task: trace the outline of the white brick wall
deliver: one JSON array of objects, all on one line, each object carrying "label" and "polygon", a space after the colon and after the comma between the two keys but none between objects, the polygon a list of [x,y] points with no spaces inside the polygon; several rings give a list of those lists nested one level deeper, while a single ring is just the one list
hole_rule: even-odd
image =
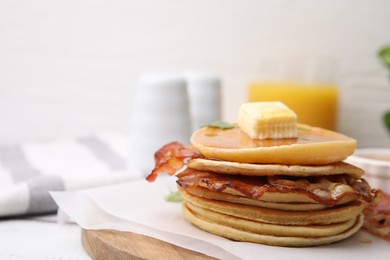
[{"label": "white brick wall", "polygon": [[259,57],[277,55],[320,55],[337,57],[340,61],[340,85],[342,92],[340,123],[340,131],[358,138],[361,146],[390,146],[390,137],[380,123],[378,117],[384,109],[390,109],[390,79],[375,55],[379,47],[390,42],[390,0],[330,0],[326,1],[290,0],[136,0],[60,0],[54,1],[0,0],[0,142],[15,142],[33,139],[42,139],[104,131],[128,132],[131,113],[132,96],[136,80],[141,73],[155,71],[206,71],[220,75],[224,83],[223,107],[225,120],[234,120],[239,105],[246,100],[246,83],[257,76],[256,68]]}]

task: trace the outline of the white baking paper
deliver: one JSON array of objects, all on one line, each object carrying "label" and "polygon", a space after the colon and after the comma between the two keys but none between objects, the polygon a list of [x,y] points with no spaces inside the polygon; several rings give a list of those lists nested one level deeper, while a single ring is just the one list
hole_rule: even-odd
[{"label": "white baking paper", "polygon": [[[164,198],[171,190],[176,190],[175,183],[176,177],[161,177],[151,184],[144,180],[139,180],[121,184],[73,192],[51,192],[52,196],[59,206],[66,214],[83,228],[88,229],[111,229],[123,231],[128,231],[149,236],[221,259],[286,259],[290,258],[313,259],[365,259],[375,256],[375,259],[388,259],[390,252],[390,242],[375,237],[363,231],[360,232],[348,239],[334,244],[315,247],[295,248],[270,246],[244,242],[235,242],[203,231],[193,226],[184,219],[181,210],[181,203],[166,202]],[[361,242],[369,240],[373,243]]]}]

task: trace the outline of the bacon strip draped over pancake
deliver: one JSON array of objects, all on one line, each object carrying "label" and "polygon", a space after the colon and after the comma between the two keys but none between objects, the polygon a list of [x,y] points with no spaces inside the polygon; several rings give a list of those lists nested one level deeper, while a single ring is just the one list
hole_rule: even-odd
[{"label": "bacon strip draped over pancake", "polygon": [[304,194],[319,203],[326,205],[330,207],[335,205],[345,197],[349,196],[353,198],[361,198],[366,201],[372,201],[376,196],[377,191],[371,189],[364,179],[357,180],[348,175],[321,176],[313,177],[300,177],[280,176],[274,177],[227,175],[223,175],[210,172],[203,172],[189,168],[177,175],[178,179],[177,182],[180,187],[184,189],[188,187],[205,187],[214,192],[222,192],[228,188],[235,190],[244,196],[251,199],[260,199],[264,193],[269,192],[292,193],[297,193]]},{"label": "bacon strip draped over pancake", "polygon": [[188,158],[199,158],[203,157],[199,152],[190,148],[192,147],[185,146],[179,142],[172,142],[165,145],[157,151],[154,155],[155,163],[155,167],[152,171],[145,179],[150,182],[156,181],[155,180],[160,173],[165,173],[170,175],[174,175],[178,170],[182,169],[185,164],[185,160]]}]

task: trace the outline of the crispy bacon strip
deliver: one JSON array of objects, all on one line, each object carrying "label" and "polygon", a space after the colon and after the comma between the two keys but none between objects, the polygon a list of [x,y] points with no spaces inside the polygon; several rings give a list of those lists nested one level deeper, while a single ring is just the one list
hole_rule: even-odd
[{"label": "crispy bacon strip", "polygon": [[376,201],[371,203],[367,203],[363,213],[365,217],[363,228],[369,232],[386,240],[390,241],[390,194],[385,194],[387,193],[382,192],[379,202],[375,203]]},{"label": "crispy bacon strip", "polygon": [[146,178],[147,181],[151,182],[155,181],[158,175],[162,173],[165,173],[169,175],[174,175],[178,170],[182,169],[185,164],[186,158],[198,158],[203,157],[199,152],[194,149],[191,149],[191,147],[185,146],[179,142],[172,142],[165,145],[157,151],[154,155],[155,163],[155,167],[152,171]]},{"label": "crispy bacon strip", "polygon": [[377,204],[379,200],[382,193],[383,192],[379,189],[372,189],[365,179],[355,180],[351,185],[352,187],[360,197],[361,199],[367,203],[372,203],[375,205]]},{"label": "crispy bacon strip", "polygon": [[[210,190],[216,192],[223,192],[226,188],[234,189],[248,198],[253,199],[259,199],[267,192],[294,193],[299,193],[304,194],[317,202],[330,207],[335,205],[344,198],[348,196],[355,198],[361,198],[368,201],[373,201],[375,191],[370,188],[366,182],[362,182],[347,175],[308,177],[293,177],[283,176],[271,177],[228,175],[224,175],[207,172],[203,172],[188,168],[177,175],[178,179],[177,181],[178,185],[185,189],[187,187],[198,187],[196,186],[206,187]],[[338,185],[346,185],[343,192],[339,193]]]}]

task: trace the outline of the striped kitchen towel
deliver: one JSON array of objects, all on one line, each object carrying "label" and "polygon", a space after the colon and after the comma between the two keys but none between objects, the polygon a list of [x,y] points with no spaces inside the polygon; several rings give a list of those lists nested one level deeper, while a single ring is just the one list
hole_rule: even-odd
[{"label": "striped kitchen towel", "polygon": [[129,155],[128,148],[129,144],[126,136],[115,134],[102,134],[78,138],[41,142],[31,142],[18,145],[0,145],[0,217],[49,213],[57,211],[57,206],[50,196],[49,191],[75,190],[127,181],[143,177],[139,170],[128,167],[127,163]]}]

